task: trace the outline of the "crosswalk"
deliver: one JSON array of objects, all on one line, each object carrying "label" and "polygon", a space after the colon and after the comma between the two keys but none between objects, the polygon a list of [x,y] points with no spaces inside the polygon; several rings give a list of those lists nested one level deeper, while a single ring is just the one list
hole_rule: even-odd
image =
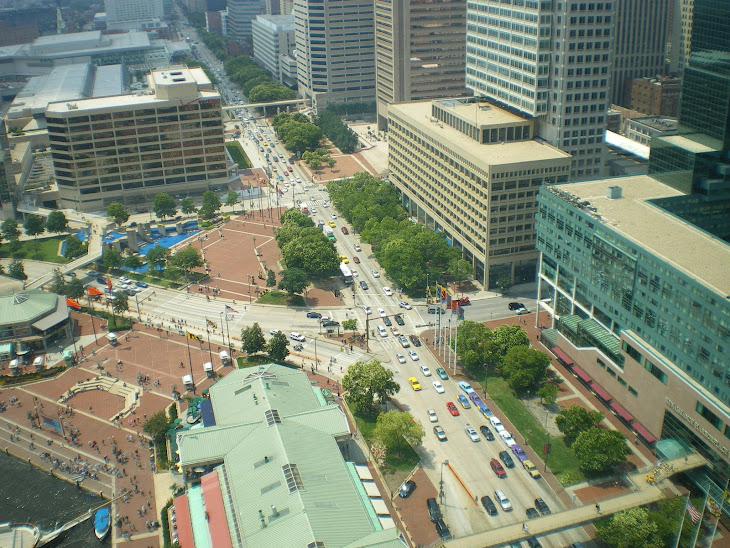
[{"label": "crosswalk", "polygon": [[[233,306],[236,312],[226,314],[225,309],[226,302],[206,299],[204,294],[193,293],[176,295],[168,300],[169,293],[161,300],[152,299],[141,306],[143,319],[150,316],[150,321],[154,326],[161,321],[166,323],[174,319],[184,319],[184,327],[192,332],[204,331],[211,327],[215,333],[222,333],[225,328],[227,332],[238,334],[243,326],[247,308],[241,305]],[[139,297],[145,297],[144,293]]]}]

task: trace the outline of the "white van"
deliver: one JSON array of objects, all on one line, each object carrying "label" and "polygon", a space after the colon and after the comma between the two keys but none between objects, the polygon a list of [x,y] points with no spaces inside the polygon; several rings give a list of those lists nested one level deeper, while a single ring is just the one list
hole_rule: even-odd
[{"label": "white van", "polygon": [[19,363],[18,359],[14,359],[9,362],[9,367],[11,371],[11,372],[16,373],[19,369]]},{"label": "white van", "polygon": [[307,338],[303,335],[297,332],[291,332],[289,337],[293,340],[300,342],[305,342]]},{"label": "white van", "polygon": [[118,338],[117,334],[113,332],[109,332],[107,335],[107,339],[110,344],[114,345],[118,344]]},{"label": "white van", "polygon": [[35,371],[41,371],[43,368],[45,360],[45,357],[41,355],[42,356],[37,356],[32,363],[33,367],[34,367]]},{"label": "white van", "polygon": [[501,507],[503,511],[510,511],[513,509],[510,500],[506,496],[502,490],[496,490],[494,493],[496,499],[498,503]]}]

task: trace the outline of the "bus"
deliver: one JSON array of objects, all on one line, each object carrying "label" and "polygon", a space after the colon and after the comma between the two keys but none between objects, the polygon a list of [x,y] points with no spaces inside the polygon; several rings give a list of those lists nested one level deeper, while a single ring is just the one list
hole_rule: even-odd
[{"label": "bus", "polygon": [[352,285],[353,283],[353,278],[352,273],[345,263],[340,263],[340,270],[342,275],[343,281],[344,281],[346,285]]},{"label": "bus", "polygon": [[300,206],[301,212],[306,215],[310,214],[309,213],[309,208],[307,203],[303,202],[302,202]]}]

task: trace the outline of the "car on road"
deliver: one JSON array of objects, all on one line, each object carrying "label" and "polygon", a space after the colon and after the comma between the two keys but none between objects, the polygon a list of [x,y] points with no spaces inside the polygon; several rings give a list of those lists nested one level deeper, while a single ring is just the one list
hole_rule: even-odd
[{"label": "car on road", "polygon": [[398,303],[400,307],[407,310],[411,310],[412,308],[412,307],[408,302],[402,301]]},{"label": "car on road", "polygon": [[334,221],[330,220],[329,222],[328,220],[328,224],[331,228],[335,228],[336,224],[335,225]]},{"label": "car on road", "polygon": [[399,490],[399,495],[401,498],[405,498],[409,497],[416,488],[416,484],[414,480],[409,480],[402,485]]},{"label": "car on road", "polygon": [[435,390],[439,393],[441,394],[445,392],[445,390],[442,384],[438,381],[433,381],[433,385]]},{"label": "car on road", "polygon": [[140,288],[147,288],[148,286],[149,285],[145,282],[141,281],[137,281],[136,283],[135,281],[135,285]]},{"label": "car on road", "polygon": [[349,231],[346,226],[345,228],[344,225],[341,229],[342,233],[346,235],[349,234]]},{"label": "car on road", "polygon": [[395,336],[399,336],[400,334],[399,330],[395,327],[391,327],[391,331]]},{"label": "car on road", "polygon": [[535,502],[535,506],[542,516],[543,515],[547,515],[551,514],[551,512],[546,502],[541,498],[536,498],[534,502]]},{"label": "car on road", "polygon": [[386,316],[383,319],[384,324],[388,327],[391,327],[392,325],[391,319]]},{"label": "car on road", "polygon": [[307,314],[307,318],[321,318],[322,316],[320,313],[316,312],[308,312]]},{"label": "car on road", "polygon": [[420,383],[416,377],[409,377],[408,381],[410,385],[414,391],[420,391],[421,389]]},{"label": "car on road", "polygon": [[325,208],[329,206],[329,202],[325,200],[324,202],[323,200],[322,207],[326,207]]},{"label": "car on road", "polygon": [[395,315],[394,318],[397,324],[401,326],[405,325],[405,323],[401,315]]},{"label": "car on road", "polygon": [[366,315],[370,315],[371,313],[371,308],[368,306],[364,306],[363,309]]},{"label": "car on road", "polygon": [[340,255],[340,262],[347,264],[349,264],[349,259],[344,255]]},{"label": "car on road", "polygon": [[433,427],[433,431],[434,433],[437,437],[439,441],[446,441],[447,439],[446,433],[442,427],[438,425],[437,425]]},{"label": "car on road", "polygon": [[436,530],[442,540],[452,539],[450,531],[445,523],[442,519],[438,519],[435,523]]},{"label": "car on road", "polygon": [[436,371],[437,375],[443,380],[449,380],[449,378],[447,374],[443,368],[440,367],[436,369]]},{"label": "car on road", "polygon": [[513,438],[511,433],[505,430],[500,430],[499,434],[503,441],[508,447],[513,447],[511,446],[516,445],[516,442]]},{"label": "car on road", "polygon": [[90,277],[95,277],[97,274],[98,273],[94,270],[88,270],[87,272],[86,270],[86,275]]},{"label": "car on road", "polygon": [[489,428],[485,425],[481,425],[480,427],[480,431],[487,441],[492,441],[495,439],[493,434]]},{"label": "car on road", "polygon": [[494,493],[496,499],[498,503],[504,511],[512,511],[512,506],[510,501],[502,490],[496,490]]},{"label": "car on road", "polygon": [[507,468],[514,468],[515,465],[513,460],[510,454],[506,451],[502,451],[500,452],[499,453],[499,457]]},{"label": "car on road", "polygon": [[483,496],[481,499],[481,503],[489,515],[497,515],[497,508],[490,496]]},{"label": "car on road", "polygon": [[539,479],[541,477],[539,472],[531,460],[527,459],[522,461],[522,465],[531,477],[535,479]]},{"label": "car on road", "polygon": [[433,423],[438,422],[438,418],[436,413],[434,409],[428,409],[427,412],[429,419],[429,421]]},{"label": "car on road", "polygon": [[413,350],[409,350],[408,353],[412,361],[418,361],[419,359],[419,357],[417,353]]},{"label": "car on road", "polygon": [[300,342],[305,342],[307,338],[303,335],[297,332],[291,332],[290,335],[290,339],[293,340]]},{"label": "car on road", "polygon": [[528,520],[537,518],[539,517],[539,513],[538,512],[535,508],[531,507],[526,509],[526,515]]},{"label": "car on road", "polygon": [[476,430],[469,424],[468,423],[465,427],[465,431],[467,435],[471,440],[473,442],[479,442],[480,438]]},{"label": "car on road", "polygon": [[474,391],[470,384],[468,382],[464,381],[459,381],[457,384],[462,390],[468,394]]},{"label": "car on road", "polygon": [[424,376],[429,377],[427,376],[431,376],[431,372],[428,366],[421,364],[420,367],[420,369]]},{"label": "car on road", "polygon": [[331,214],[330,215],[331,219],[337,219],[337,215],[333,213]]},{"label": "car on road", "polygon": [[100,284],[106,284],[107,282],[106,278],[102,276],[98,276],[96,279],[96,282]]},{"label": "car on road", "polygon": [[499,478],[504,478],[507,476],[506,472],[498,460],[493,458],[490,462],[490,466],[495,473]]},{"label": "car on road", "polygon": [[523,304],[519,302],[512,302],[508,303],[508,308],[510,311],[514,311],[519,309],[521,308],[525,308]]},{"label": "car on road", "polygon": [[534,536],[528,538],[527,541],[529,548],[542,548],[542,546],[538,540]]},{"label": "car on road", "polygon": [[385,317],[386,315],[386,313],[384,309],[382,308],[377,308],[377,312],[381,317]]},{"label": "car on road", "polygon": [[386,337],[388,334],[384,327],[380,325],[377,326],[378,334],[382,337]]},{"label": "car on road", "polygon": [[387,296],[392,296],[393,294],[392,290],[387,286],[384,286],[383,289],[384,294]]},{"label": "car on road", "polygon": [[458,400],[461,405],[464,409],[467,409],[471,407],[471,404],[468,398],[462,394],[458,394]]},{"label": "car on road", "polygon": [[399,335],[398,339],[400,343],[403,348],[408,348],[410,347],[410,343],[409,343],[407,338],[403,335]]},{"label": "car on road", "polygon": [[380,276],[379,272],[375,269],[372,269],[371,272],[374,278],[379,278]]},{"label": "car on road", "polygon": [[368,284],[364,281],[360,281],[360,283],[361,289],[367,291],[369,288]]},{"label": "car on road", "polygon": [[357,252],[361,252],[362,250],[360,245],[356,243],[354,246],[355,251]]},{"label": "car on road", "polygon": [[353,256],[353,261],[355,264],[359,264],[360,262],[360,260],[358,256]]},{"label": "car on road", "polygon": [[459,411],[455,404],[452,402],[447,402],[446,406],[448,410],[451,414],[453,416],[457,416],[459,415]]},{"label": "car on road", "polygon": [[416,335],[409,335],[409,338],[412,344],[416,347],[420,347],[421,345],[421,343],[419,339]]},{"label": "car on road", "polygon": [[522,462],[523,461],[528,459],[528,457],[524,451],[519,445],[516,444],[510,447],[510,448],[513,453],[518,460]]}]

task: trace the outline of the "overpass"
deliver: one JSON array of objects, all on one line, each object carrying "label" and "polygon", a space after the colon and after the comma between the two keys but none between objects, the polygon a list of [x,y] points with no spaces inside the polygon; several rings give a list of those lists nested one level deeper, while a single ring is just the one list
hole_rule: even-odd
[{"label": "overpass", "polygon": [[[591,523],[599,517],[596,507],[591,504],[551,514],[527,521],[521,520],[517,523],[501,527],[476,534],[447,541],[441,545],[447,548],[477,548],[506,545],[511,542],[518,542],[533,536],[538,536]],[[666,498],[666,491],[656,484],[647,482],[648,473],[645,469],[626,477],[633,486],[634,492],[600,501],[600,518],[635,507],[646,505]],[[700,455],[695,453],[686,457],[664,462],[662,467],[665,478],[669,475],[704,466],[708,462]],[[527,522],[527,533],[522,527]]]},{"label": "overpass", "polygon": [[305,105],[309,104],[309,100],[301,98],[300,99],[286,100],[264,103],[250,103],[239,105],[231,105],[222,107],[223,110],[240,110],[250,108],[261,108],[279,106],[284,106],[304,104]]}]

